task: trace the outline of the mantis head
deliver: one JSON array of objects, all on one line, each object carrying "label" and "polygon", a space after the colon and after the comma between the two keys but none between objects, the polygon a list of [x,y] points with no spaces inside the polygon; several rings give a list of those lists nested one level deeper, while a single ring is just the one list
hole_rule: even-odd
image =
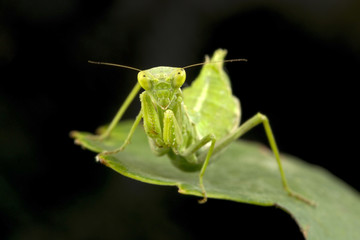
[{"label": "mantis head", "polygon": [[120,67],[138,71],[138,81],[141,87],[146,91],[147,91],[154,103],[161,107],[163,110],[167,109],[175,97],[176,93],[180,92],[180,88],[184,83],[186,78],[186,74],[184,69],[187,68],[213,63],[220,63],[231,62],[248,61],[245,59],[231,59],[227,60],[211,61],[207,58],[205,62],[189,65],[181,68],[173,67],[156,67],[146,70],[140,70],[140,69],[124,65],[109,63],[105,62],[101,62],[87,61],[90,63],[97,64]]},{"label": "mantis head", "polygon": [[146,70],[138,72],[138,81],[141,86],[150,96],[154,102],[163,109],[167,109],[175,97],[175,95],[183,84],[185,82],[186,76],[185,70],[183,68],[165,67],[157,67]]}]

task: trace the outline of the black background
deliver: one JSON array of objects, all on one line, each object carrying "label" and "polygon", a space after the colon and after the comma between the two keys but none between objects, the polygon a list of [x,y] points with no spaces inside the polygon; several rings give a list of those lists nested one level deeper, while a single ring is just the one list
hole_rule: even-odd
[{"label": "black background", "polygon": [[[136,71],[87,64],[88,60],[105,61],[128,65],[143,69],[160,65],[182,66],[203,61],[203,57],[219,47],[229,49],[228,58],[248,58],[248,63],[231,63],[226,66],[231,77],[235,95],[241,99],[244,121],[260,111],[269,117],[280,149],[314,164],[322,166],[358,190],[360,186],[357,174],[359,125],[357,116],[360,51],[360,4],[357,0],[309,1],[214,1],[98,1],[74,0],[51,1],[2,0],[0,6],[0,239],[204,239],[210,237],[249,239],[303,239],[293,219],[280,209],[259,207],[211,199],[204,205],[199,205],[194,197],[179,195],[175,188],[154,186],[128,179],[94,162],[94,154],[74,145],[68,134],[73,129],[91,131],[110,120],[136,81]],[[248,139],[267,142],[261,127],[244,136]],[[124,117],[133,119],[139,108],[139,103],[135,102]],[[188,69],[188,80],[194,78],[199,69]]]}]

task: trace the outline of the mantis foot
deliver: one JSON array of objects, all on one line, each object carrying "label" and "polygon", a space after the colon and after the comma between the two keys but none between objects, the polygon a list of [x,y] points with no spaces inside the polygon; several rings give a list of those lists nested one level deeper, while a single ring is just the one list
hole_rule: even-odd
[{"label": "mantis foot", "polygon": [[203,192],[203,199],[198,200],[199,205],[200,204],[203,204],[207,202],[207,197],[206,192]]},{"label": "mantis foot", "polygon": [[202,191],[203,199],[199,200],[198,201],[199,204],[203,204],[207,202],[207,196],[205,188],[203,184],[202,177],[200,179],[200,186]]},{"label": "mantis foot", "polygon": [[291,190],[287,188],[286,190],[289,195],[290,196],[296,198],[296,199],[301,201],[313,207],[316,207],[317,206],[316,202],[313,201],[306,198],[299,194],[294,192]]}]

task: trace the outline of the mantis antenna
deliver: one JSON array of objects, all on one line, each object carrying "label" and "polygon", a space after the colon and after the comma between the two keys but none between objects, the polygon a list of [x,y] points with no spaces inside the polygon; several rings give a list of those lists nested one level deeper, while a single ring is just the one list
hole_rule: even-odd
[{"label": "mantis antenna", "polygon": [[227,59],[229,60],[217,61],[209,62],[205,62],[193,64],[183,67],[183,69],[189,68],[197,66],[206,65],[204,64],[220,63],[234,62],[238,62],[242,61],[247,62],[247,59]]},{"label": "mantis antenna", "polygon": [[111,66],[119,67],[121,68],[125,68],[137,71],[139,71],[137,72],[143,71],[137,68],[132,67],[124,65],[117,64],[105,62],[101,62],[89,61],[91,60],[87,61],[92,64],[106,65]]},{"label": "mantis antenna", "polygon": [[[234,62],[238,62],[242,61],[247,62],[247,59],[228,59],[230,60],[217,61],[209,62],[205,62],[193,64],[183,67],[182,68],[184,69],[193,67],[213,63],[223,63]],[[143,70],[133,67],[129,67],[131,66],[117,64],[105,62],[98,62],[89,60],[88,62],[92,64],[105,65],[109,66],[113,66],[123,68],[134,70],[139,72]]]}]

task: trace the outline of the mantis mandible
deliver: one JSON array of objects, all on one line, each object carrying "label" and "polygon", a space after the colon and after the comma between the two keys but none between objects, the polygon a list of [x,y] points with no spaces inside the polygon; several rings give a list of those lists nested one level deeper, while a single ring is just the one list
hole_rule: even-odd
[{"label": "mantis mandible", "polygon": [[[224,62],[239,61],[247,61],[243,59],[224,60],[227,53],[227,50],[217,49],[211,59],[207,57],[205,62],[181,68],[175,67],[156,67],[146,70],[142,70],[128,66],[109,63],[88,61],[92,63],[121,67],[138,71],[137,83],[130,93],[105,132],[97,137],[100,141],[108,137],[122,116],[141,88],[145,89],[140,95],[141,109],[135,120],[125,141],[118,149],[110,152],[105,152],[101,154],[112,154],[124,150],[129,143],[136,128],[142,119],[145,131],[152,151],[159,156],[167,154],[176,167],[184,171],[199,171],[199,184],[203,197],[199,202],[204,204],[207,200],[206,189],[203,182],[204,175],[209,162],[232,142],[259,124],[263,124],[265,132],[279,168],[282,184],[286,192],[291,196],[311,205],[315,204],[299,194],[292,191],[287,182],[280,158],[279,151],[267,117],[260,112],[239,126],[241,114],[240,102],[232,93],[229,77],[223,69]],[[200,65],[204,65],[199,75],[191,86],[181,90],[186,78],[186,73],[184,69]]]}]

